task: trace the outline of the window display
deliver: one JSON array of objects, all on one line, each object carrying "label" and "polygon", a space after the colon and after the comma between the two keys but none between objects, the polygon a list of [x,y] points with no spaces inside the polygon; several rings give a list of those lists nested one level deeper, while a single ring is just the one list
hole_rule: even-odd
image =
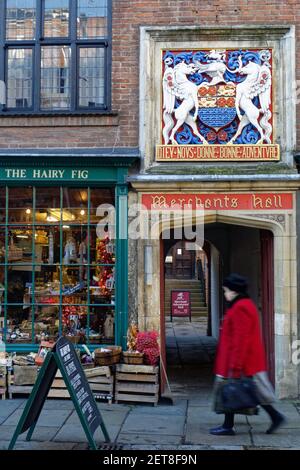
[{"label": "window display", "polygon": [[7,188],[1,187],[0,192],[0,286],[1,315],[4,319],[4,333],[8,343],[38,343],[42,340],[54,340],[61,334],[67,335],[74,343],[114,343],[115,293],[115,240],[110,237],[113,231],[105,218],[105,212],[97,209],[103,204],[114,206],[114,189],[74,188],[59,187]]}]

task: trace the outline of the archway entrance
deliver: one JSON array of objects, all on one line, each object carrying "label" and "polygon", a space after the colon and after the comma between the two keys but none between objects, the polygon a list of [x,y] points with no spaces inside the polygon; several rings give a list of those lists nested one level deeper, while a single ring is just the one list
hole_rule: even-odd
[{"label": "archway entrance", "polygon": [[[203,397],[210,393],[213,379],[213,366],[220,325],[226,307],[224,303],[221,286],[223,278],[231,272],[238,272],[249,278],[249,293],[259,308],[271,377],[274,381],[274,297],[273,236],[271,231],[220,222],[214,222],[205,225],[205,244],[200,252],[187,253],[185,240],[161,240],[161,262],[162,302],[163,328],[165,332],[166,360],[167,371],[173,393],[182,396],[197,394],[201,389]],[[172,292],[189,291],[191,319],[187,316],[177,315],[172,302]]]}]

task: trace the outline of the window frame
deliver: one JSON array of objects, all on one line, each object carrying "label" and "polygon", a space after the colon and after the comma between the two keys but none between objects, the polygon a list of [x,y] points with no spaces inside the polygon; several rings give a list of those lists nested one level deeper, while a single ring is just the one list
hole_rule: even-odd
[{"label": "window frame", "polygon": [[[100,38],[93,38],[83,39],[77,38],[77,0],[69,0],[69,36],[64,38],[56,37],[46,38],[43,36],[44,30],[44,8],[45,4],[44,0],[36,0],[36,30],[35,39],[9,40],[6,39],[6,18],[7,0],[0,3],[0,17],[2,20],[0,26],[0,70],[0,80],[6,83],[7,79],[7,64],[8,54],[7,52],[9,48],[32,48],[33,52],[32,69],[32,81],[33,85],[32,96],[32,106],[29,108],[8,108],[6,104],[0,103],[0,116],[23,115],[59,115],[82,114],[107,114],[111,112],[111,74],[112,52],[112,0],[107,0],[107,36]],[[66,109],[41,109],[40,91],[41,89],[41,48],[44,46],[61,46],[63,45],[69,46],[71,50],[70,85],[71,98],[70,103],[70,108]],[[88,108],[79,106],[79,51],[81,47],[101,47],[104,51],[104,102],[102,106]]]},{"label": "window frame", "polygon": [[[0,223],[0,230],[4,229],[5,239],[5,247],[8,247],[9,237],[9,231],[22,227],[32,231],[32,259],[25,262],[8,261],[8,248],[5,252],[5,260],[0,263],[0,267],[4,269],[6,289],[3,294],[2,312],[4,319],[4,341],[8,350],[25,350],[30,347],[34,349],[38,345],[35,341],[35,326],[38,321],[36,308],[48,305],[37,301],[35,286],[36,282],[36,268],[40,266],[51,267],[55,265],[60,267],[59,274],[59,300],[53,305],[58,307],[57,316],[59,321],[58,332],[60,337],[63,333],[63,309],[68,303],[63,300],[63,288],[62,267],[71,265],[65,264],[62,240],[64,222],[61,215],[59,220],[55,223],[48,222],[40,223],[36,221],[35,214],[38,209],[37,202],[37,190],[44,187],[50,187],[52,183],[38,184],[29,182],[29,186],[32,190],[32,219],[27,222],[9,222],[10,202],[10,190],[15,189],[21,189],[23,185],[11,185],[2,183],[0,187],[4,188],[5,198],[5,220]],[[114,255],[115,259],[112,263],[92,261],[90,244],[87,245],[87,263],[76,263],[72,265],[77,268],[86,266],[87,270],[86,303],[74,303],[70,304],[76,306],[82,305],[86,308],[87,322],[86,327],[88,331],[85,344],[93,350],[100,345],[110,344],[119,344],[119,339],[117,335],[118,328],[117,324],[120,320],[118,297],[122,288],[118,274],[120,263],[117,247],[118,241],[116,237],[113,241],[115,248]],[[9,342],[7,338],[8,322],[11,318],[8,311],[10,307],[23,305],[22,303],[8,301],[8,278],[9,268],[17,266],[22,267],[31,267],[32,297],[29,303],[31,314],[31,338],[27,343]],[[86,188],[88,198],[86,207],[87,213],[87,219],[81,224],[77,221],[67,223],[74,230],[82,225],[87,231],[88,239],[90,239],[93,227],[98,226],[99,221],[95,224],[91,222],[91,203],[93,190],[100,191],[104,189],[109,189],[113,198],[113,203],[116,211],[114,228],[117,229],[117,187],[113,184],[104,184],[99,185],[88,183],[52,185],[59,190],[59,209],[61,213],[64,208],[64,190]],[[60,240],[59,249],[59,263],[42,263],[35,260],[36,249],[34,239],[34,234],[43,227],[46,229],[58,227]],[[104,303],[92,302],[90,291],[91,281],[91,268],[111,267],[115,273],[115,282],[113,290],[114,302]],[[90,323],[94,308],[99,309],[108,309],[114,312],[114,324],[115,332],[111,342],[100,339],[97,343],[90,340]]]}]

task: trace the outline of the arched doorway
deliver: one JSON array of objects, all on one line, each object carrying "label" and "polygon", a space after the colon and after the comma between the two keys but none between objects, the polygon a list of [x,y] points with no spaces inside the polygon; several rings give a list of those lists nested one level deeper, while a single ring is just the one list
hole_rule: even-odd
[{"label": "arched doorway", "polygon": [[[162,240],[161,244],[163,261],[161,265],[163,272],[163,289],[161,302],[164,319],[167,370],[173,386],[180,396],[193,393],[198,393],[200,388],[206,394],[212,385],[213,375],[212,370],[220,323],[226,307],[223,298],[221,286],[223,278],[231,272],[238,272],[249,278],[249,293],[258,306],[261,316],[261,321],[271,377],[274,381],[275,363],[274,340],[274,272],[273,235],[271,231],[235,224],[229,224],[216,219],[205,225],[205,243],[202,250],[205,255],[206,270],[205,283],[206,295],[205,299],[206,313],[202,316],[206,319],[205,329],[199,329],[199,320],[196,315],[192,315],[192,322],[187,318],[170,318],[170,310],[172,306],[170,300],[170,284],[174,287],[184,290],[198,284],[198,289],[200,294],[200,283],[198,277],[197,264],[198,254],[186,255],[184,248],[185,240]],[[191,302],[195,301],[191,294]],[[178,263],[181,269],[176,269]],[[187,265],[182,269],[183,264]]]}]

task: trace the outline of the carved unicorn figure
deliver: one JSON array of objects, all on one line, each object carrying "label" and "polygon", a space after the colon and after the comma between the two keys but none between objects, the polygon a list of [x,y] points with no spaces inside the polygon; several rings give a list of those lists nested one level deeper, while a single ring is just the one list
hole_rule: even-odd
[{"label": "carved unicorn figure", "polygon": [[[238,128],[235,134],[228,143],[232,144],[242,132],[245,126],[250,123],[260,132],[260,140],[256,143],[272,143],[270,138],[272,131],[272,126],[269,122],[271,115],[270,107],[271,97],[271,73],[267,64],[260,65],[250,61],[248,64],[240,68],[239,73],[247,75],[245,80],[237,85],[236,92],[236,100],[235,104],[238,117],[240,121]],[[252,103],[254,97],[259,97],[260,109]],[[259,116],[262,112],[262,116],[259,123]],[[241,116],[241,110],[245,112]]]},{"label": "carved unicorn figure", "polygon": [[[169,66],[165,70],[163,81],[163,105],[164,111],[163,116],[164,124],[163,133],[164,141],[166,145],[171,141],[173,145],[177,145],[175,138],[175,134],[180,127],[186,122],[191,127],[193,132],[204,144],[208,144],[204,137],[199,133],[196,122],[198,115],[199,104],[198,101],[198,86],[189,80],[186,76],[195,73],[196,69],[194,64],[186,64],[185,62],[181,62],[173,68]],[[181,101],[180,105],[174,110],[176,96]],[[172,115],[173,113],[177,122],[174,124]],[[190,112],[194,107],[194,112],[192,116]],[[165,62],[167,66],[169,64]]]},{"label": "carved unicorn figure", "polygon": [[[217,51],[219,50],[212,50],[205,56],[209,61],[208,63],[202,64],[198,61],[195,61],[196,69],[201,73],[205,73],[213,79],[209,82],[209,86],[216,85],[220,83],[226,83],[224,76],[226,70],[232,74],[239,72],[239,67],[234,70],[229,69],[226,64],[226,50]],[[240,57],[239,62],[240,64]]]}]

